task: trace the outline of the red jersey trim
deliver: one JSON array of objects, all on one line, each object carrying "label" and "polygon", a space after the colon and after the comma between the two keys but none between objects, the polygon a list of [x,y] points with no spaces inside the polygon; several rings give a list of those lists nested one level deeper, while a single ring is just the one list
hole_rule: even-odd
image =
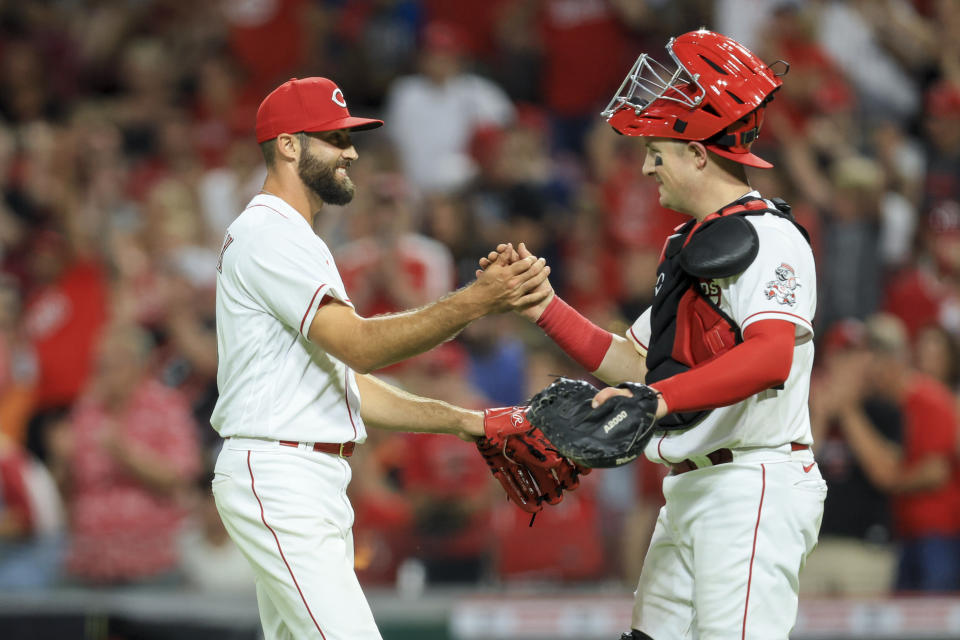
[{"label": "red jersey trim", "polygon": [[328,285],[322,283],[317,289],[313,295],[301,321],[299,329],[300,334],[307,338],[307,336],[303,330],[305,321],[313,307],[319,293]]},{"label": "red jersey trim", "polygon": [[674,464],[663,456],[661,449],[662,444],[667,434],[663,434],[658,442],[657,449],[657,456],[667,464]]},{"label": "red jersey trim", "polygon": [[277,535],[273,528],[268,524],[265,518],[264,507],[255,489],[254,475],[252,470],[251,461],[251,455],[252,451],[247,450],[247,465],[251,480],[251,489],[259,505],[261,514],[261,519],[263,523],[273,536],[276,542],[281,558],[286,566],[296,588],[301,598],[310,617],[321,636],[325,640],[326,638],[315,618],[307,602],[283,551]]},{"label": "red jersey trim", "polygon": [[800,315],[782,311],[771,310],[769,311],[763,311],[754,313],[746,317],[741,324],[741,330],[745,328],[750,323],[749,321],[757,316],[768,315],[783,315],[800,321],[799,323],[806,328],[810,329],[812,332],[812,325],[810,321]]},{"label": "red jersey trim", "polygon": [[350,373],[350,369],[345,367],[345,378],[344,393],[346,406],[348,414],[354,434],[353,438],[356,439],[357,435],[357,430],[352,414],[352,410],[350,406],[348,391],[349,387],[348,381],[348,377]]},{"label": "red jersey trim", "polygon": [[254,204],[247,208],[262,207],[267,208],[276,213],[286,219],[290,218],[284,214],[276,209],[267,205],[263,204]]},{"label": "red jersey trim", "polygon": [[759,526],[765,492],[765,465],[761,463],[762,477],[762,484],[759,504],[753,539],[751,556],[749,567],[747,589],[742,628],[742,639],[746,639],[747,619],[753,567],[755,557],[758,533]]},{"label": "red jersey trim", "polygon": [[635,333],[632,326],[628,330],[634,341],[642,348],[646,351],[649,351],[648,346],[641,342]]}]

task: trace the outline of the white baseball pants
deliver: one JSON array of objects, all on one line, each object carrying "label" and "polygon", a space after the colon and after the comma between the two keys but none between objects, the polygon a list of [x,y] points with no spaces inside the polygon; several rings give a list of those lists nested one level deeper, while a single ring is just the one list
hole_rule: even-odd
[{"label": "white baseball pants", "polygon": [[345,493],[352,475],[348,461],[335,455],[279,445],[276,441],[232,438],[225,442],[216,464],[213,491],[220,516],[231,537],[249,561],[256,575],[259,612],[266,640],[382,640],[355,573],[352,528],[354,513]]},{"label": "white baseball pants", "polygon": [[666,505],[661,509],[636,590],[632,626],[656,640],[786,640],[796,620],[798,604],[798,575],[805,558],[816,545],[827,488],[809,450],[790,452],[788,446],[774,450],[734,451],[734,461],[665,477],[663,484]]}]

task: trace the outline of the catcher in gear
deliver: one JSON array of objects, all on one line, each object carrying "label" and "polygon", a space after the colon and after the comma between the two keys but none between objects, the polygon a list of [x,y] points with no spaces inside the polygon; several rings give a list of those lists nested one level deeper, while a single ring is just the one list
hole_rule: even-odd
[{"label": "catcher in gear", "polygon": [[[580,463],[601,465],[628,463],[643,443],[646,457],[671,469],[662,486],[665,498],[642,566],[628,640],[673,640],[678,638],[786,640],[797,616],[799,569],[816,543],[827,488],[814,461],[807,400],[813,359],[812,322],[816,307],[816,272],[806,232],[793,218],[786,202],[764,197],[750,186],[746,167],[765,168],[773,165],[750,151],[788,65],[778,73],[735,40],[705,29],[673,37],[666,46],[669,63],[642,54],[601,116],[619,133],[637,137],[646,150],[642,173],[659,184],[660,205],[690,216],[665,242],[657,270],[652,304],[621,337],[592,324],[554,294],[519,314],[531,320],[589,372],[610,385],[594,395],[588,411],[578,391],[561,380],[534,397],[528,417],[562,452]],[[504,244],[481,261],[481,269],[502,255],[518,259],[531,257],[522,242],[516,251]],[[786,272],[791,295],[769,296],[770,284]]]}]

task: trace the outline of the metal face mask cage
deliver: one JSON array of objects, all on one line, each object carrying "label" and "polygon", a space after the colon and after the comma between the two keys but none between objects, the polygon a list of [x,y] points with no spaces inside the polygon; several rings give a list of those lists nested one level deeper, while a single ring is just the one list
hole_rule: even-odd
[{"label": "metal face mask cage", "polygon": [[[676,38],[671,38],[666,48],[675,65],[674,69],[669,68],[645,53],[640,56],[627,75],[616,93],[601,115],[607,121],[625,105],[634,109],[635,115],[639,116],[650,104],[659,99],[673,100],[692,109],[698,107],[707,93],[699,81],[699,74],[691,75],[675,56],[673,49],[673,44]],[[696,91],[689,96],[682,88],[696,87]]]}]

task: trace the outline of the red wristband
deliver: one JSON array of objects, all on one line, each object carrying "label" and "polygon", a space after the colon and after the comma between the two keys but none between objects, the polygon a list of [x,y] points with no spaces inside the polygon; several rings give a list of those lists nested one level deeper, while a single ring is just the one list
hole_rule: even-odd
[{"label": "red wristband", "polygon": [[613,340],[612,334],[602,329],[580,314],[556,295],[537,321],[537,325],[550,337],[572,358],[588,371],[593,372],[599,367]]}]

